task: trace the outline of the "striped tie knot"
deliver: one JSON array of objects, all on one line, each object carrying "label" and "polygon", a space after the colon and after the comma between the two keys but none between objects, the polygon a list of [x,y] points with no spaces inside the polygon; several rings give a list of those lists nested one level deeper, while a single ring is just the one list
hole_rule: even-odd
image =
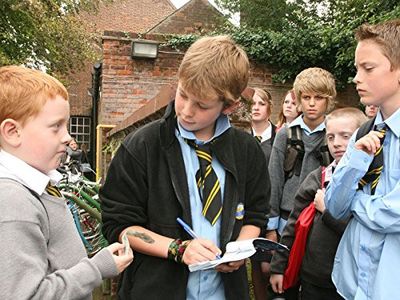
[{"label": "striped tie knot", "polygon": [[383,135],[380,139],[380,146],[375,153],[372,161],[366,173],[359,182],[359,190],[369,183],[371,184],[371,195],[374,195],[376,190],[377,185],[384,167],[383,162],[384,162],[383,151],[383,145],[387,129],[386,125],[380,129],[377,128],[377,125],[375,125],[373,130],[379,132]]},{"label": "striped tie knot", "polygon": [[202,213],[209,222],[213,225],[215,224],[221,214],[222,210],[221,192],[220,183],[216,174],[212,166],[212,155],[211,151],[210,146],[212,142],[206,144],[200,145],[196,144],[194,140],[185,139],[186,143],[195,150],[195,152],[199,161],[199,168],[196,173],[196,181],[200,197],[202,201],[203,208]]},{"label": "striped tie knot", "polygon": [[255,136],[256,139],[260,144],[262,140],[262,136]]},{"label": "striped tie knot", "polygon": [[56,186],[51,186],[50,181],[46,187],[46,190],[48,194],[55,197],[62,198],[62,195],[60,191]]}]

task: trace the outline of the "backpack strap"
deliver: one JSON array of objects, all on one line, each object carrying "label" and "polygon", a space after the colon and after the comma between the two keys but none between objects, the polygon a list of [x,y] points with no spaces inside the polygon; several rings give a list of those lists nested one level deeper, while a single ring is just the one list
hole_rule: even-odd
[{"label": "backpack strap", "polygon": [[328,166],[333,160],[333,158],[330,153],[329,150],[327,143],[326,137],[324,137],[322,145],[318,148],[320,149],[315,149],[313,152],[314,156],[316,157],[319,162],[321,166]]},{"label": "backpack strap", "polygon": [[304,144],[302,140],[302,128],[298,125],[296,126],[286,127],[287,137],[287,146],[285,156],[284,166],[285,176],[285,180],[290,178],[294,175],[299,176],[301,171],[302,163],[304,156],[305,152],[304,148]]}]

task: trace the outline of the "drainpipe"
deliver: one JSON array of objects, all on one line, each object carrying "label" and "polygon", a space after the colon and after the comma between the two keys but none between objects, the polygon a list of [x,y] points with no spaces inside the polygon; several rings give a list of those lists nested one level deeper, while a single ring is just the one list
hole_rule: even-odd
[{"label": "drainpipe", "polygon": [[[92,73],[92,85],[91,89],[92,99],[92,108],[91,137],[91,143],[92,147],[91,152],[91,160],[93,166],[93,162],[97,161],[96,155],[97,153],[97,148],[95,152],[94,146],[98,144],[96,144],[96,140],[97,134],[93,134],[96,132],[96,128],[98,121],[98,104],[100,96],[100,87],[101,69],[102,65],[100,62],[96,62],[93,66]],[[95,171],[97,172],[97,162],[96,167]]]},{"label": "drainpipe", "polygon": [[96,182],[98,182],[102,176],[103,171],[102,164],[102,146],[103,142],[102,141],[103,135],[103,131],[104,129],[108,129],[110,130],[116,126],[117,125],[112,125],[98,124],[96,128]]}]

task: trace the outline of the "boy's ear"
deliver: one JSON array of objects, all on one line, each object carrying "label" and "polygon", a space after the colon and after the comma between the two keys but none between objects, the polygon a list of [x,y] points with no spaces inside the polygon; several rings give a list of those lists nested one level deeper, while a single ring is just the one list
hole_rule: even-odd
[{"label": "boy's ear", "polygon": [[222,110],[222,114],[227,115],[229,115],[235,111],[241,104],[240,99],[237,99],[236,101],[232,103],[227,106],[224,106],[224,109]]},{"label": "boy's ear", "polygon": [[22,128],[19,122],[18,122],[13,119],[5,119],[0,125],[0,134],[2,138],[2,140],[11,146],[15,147],[19,145],[20,143],[20,131]]}]

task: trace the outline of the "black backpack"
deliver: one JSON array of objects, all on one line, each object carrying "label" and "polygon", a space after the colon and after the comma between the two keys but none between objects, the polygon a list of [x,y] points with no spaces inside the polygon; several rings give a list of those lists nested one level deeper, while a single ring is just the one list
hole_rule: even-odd
[{"label": "black backpack", "polygon": [[[302,130],[300,126],[293,126],[291,127],[286,127],[287,131],[287,145],[284,164],[285,180],[290,179],[294,174],[299,177],[301,170],[304,156],[305,152],[304,148],[304,144],[302,140]],[[320,163],[321,166],[327,166],[334,160],[330,154],[325,138],[323,144],[317,149],[313,151],[313,154],[317,159]]]}]

